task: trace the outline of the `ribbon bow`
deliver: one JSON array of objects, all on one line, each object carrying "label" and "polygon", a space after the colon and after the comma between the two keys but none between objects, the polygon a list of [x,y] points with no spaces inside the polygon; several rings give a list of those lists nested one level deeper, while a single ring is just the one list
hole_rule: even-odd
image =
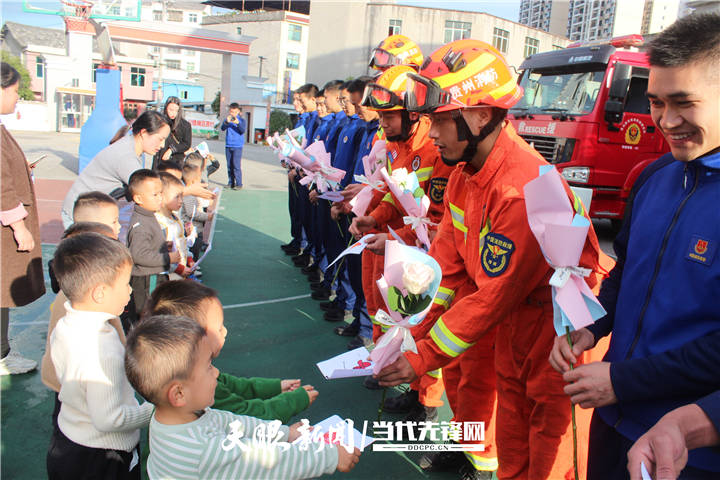
[{"label": "ribbon bow", "polygon": [[592,272],[592,270],[584,267],[574,266],[558,267],[551,265],[555,271],[549,280],[550,285],[559,288],[563,288],[573,274],[579,277],[588,277]]},{"label": "ribbon bow", "polygon": [[404,216],[403,219],[405,225],[411,225],[412,230],[415,230],[423,224],[430,226],[434,226],[438,224],[433,222],[426,217]]},{"label": "ribbon bow", "polygon": [[400,349],[400,352],[412,351],[412,352],[417,354],[416,344],[412,335],[409,329],[400,325],[388,314],[380,308],[375,315],[375,322],[391,327],[378,341],[377,345],[373,351],[386,347],[398,336],[402,336],[402,341]]},{"label": "ribbon bow", "polygon": [[380,180],[371,180],[364,175],[359,175],[355,174],[354,177],[355,181],[361,184],[369,186],[371,188],[383,192],[382,187],[384,187],[384,183]]}]

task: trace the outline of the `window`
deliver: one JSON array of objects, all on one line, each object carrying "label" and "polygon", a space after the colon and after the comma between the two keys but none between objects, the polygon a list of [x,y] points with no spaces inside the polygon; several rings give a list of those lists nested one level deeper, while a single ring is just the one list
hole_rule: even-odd
[{"label": "window", "polygon": [[138,67],[131,67],[131,86],[145,87],[145,79],[146,69]]},{"label": "window", "polygon": [[182,90],[180,93],[180,95],[181,99],[186,100],[188,99],[188,91],[186,90]]},{"label": "window", "polygon": [[132,7],[126,7],[125,10],[125,16],[128,17],[136,17],[137,13],[136,9]]},{"label": "window", "polygon": [[401,34],[402,20],[396,19],[390,19],[389,22],[389,26],[388,35],[392,35]]},{"label": "window", "polygon": [[525,37],[524,57],[526,58],[538,52],[539,46],[539,40],[531,37]]},{"label": "window", "polygon": [[186,65],[186,71],[189,72],[194,72],[195,70],[195,63],[193,62],[187,62]]},{"label": "window", "polygon": [[242,27],[238,26],[237,28],[236,26],[236,32],[238,35],[242,35]]},{"label": "window", "polygon": [[108,10],[107,8],[106,14],[120,16],[121,14],[121,9],[119,5],[114,5],[116,6],[111,6]]},{"label": "window", "polygon": [[167,10],[167,18],[169,21],[178,22],[182,22],[183,20],[183,12],[180,10]]},{"label": "window", "polygon": [[188,22],[193,23],[198,23],[198,14],[196,13],[189,13],[188,16]]},{"label": "window", "polygon": [[37,56],[36,59],[36,77],[39,78],[43,78],[44,74],[44,64],[43,59],[41,56]]},{"label": "window", "polygon": [[187,56],[188,56],[192,57],[196,55],[196,51],[194,50],[184,50],[183,53]]},{"label": "window", "polygon": [[165,64],[168,69],[180,70],[181,68],[181,64],[180,60],[166,60]]},{"label": "window", "polygon": [[287,55],[286,64],[286,68],[298,70],[299,68],[300,59],[300,55],[295,53],[288,53]]},{"label": "window", "polygon": [[152,13],[153,17],[153,21],[159,22],[163,22],[162,11],[153,11]]},{"label": "window", "polygon": [[160,53],[160,47],[158,46],[154,46],[152,47],[151,48],[151,52],[156,55]]},{"label": "window", "polygon": [[451,21],[449,20],[445,22],[445,44],[457,40],[470,38],[471,34],[471,23],[467,22]]},{"label": "window", "polygon": [[96,83],[97,73],[97,69],[99,68],[99,64],[98,63],[94,63],[92,69],[92,83]]},{"label": "window", "polygon": [[493,35],[493,46],[501,52],[505,54],[508,52],[509,36],[509,31],[498,28],[494,28]]},{"label": "window", "polygon": [[302,35],[302,27],[298,25],[297,25],[292,24],[288,25],[288,39],[294,41],[301,41]]},{"label": "window", "polygon": [[181,54],[182,52],[183,51],[179,48],[170,47],[167,51],[172,54]]}]

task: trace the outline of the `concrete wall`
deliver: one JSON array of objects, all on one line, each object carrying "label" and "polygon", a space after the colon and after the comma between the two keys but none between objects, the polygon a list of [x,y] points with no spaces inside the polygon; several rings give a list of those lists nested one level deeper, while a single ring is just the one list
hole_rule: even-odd
[{"label": "concrete wall", "polygon": [[564,46],[569,43],[567,39],[511,21],[481,13],[414,7],[391,4],[352,2],[322,2],[318,4],[311,3],[311,19],[308,67],[308,80],[319,85],[334,78],[344,79],[350,76],[359,76],[369,72],[367,65],[370,53],[388,34],[389,19],[398,19],[402,21],[401,33],[417,42],[426,56],[445,43],[445,21],[471,22],[471,38],[492,44],[494,27],[509,31],[509,49],[506,56],[508,63],[517,67],[524,59],[525,36],[539,39],[539,51],[553,50],[553,45]]}]

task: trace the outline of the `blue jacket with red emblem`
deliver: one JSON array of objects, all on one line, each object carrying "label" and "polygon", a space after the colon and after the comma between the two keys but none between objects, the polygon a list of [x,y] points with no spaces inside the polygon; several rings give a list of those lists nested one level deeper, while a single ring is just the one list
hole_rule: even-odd
[{"label": "blue jacket with red emblem", "polygon": [[[720,294],[720,262],[717,249],[720,238],[720,152],[686,163],[680,162],[668,153],[646,168],[636,182],[627,205],[624,224],[615,241],[616,265],[602,285],[599,299],[609,314],[588,328],[597,338],[613,333],[605,360],[611,362],[610,376],[618,403],[597,410],[602,419],[624,436],[634,441],[651,427],[666,413],[680,406],[694,402],[720,388],[720,347],[716,339],[720,330],[720,310],[716,302]],[[720,473],[720,450],[705,448],[690,451],[688,465]]]}]

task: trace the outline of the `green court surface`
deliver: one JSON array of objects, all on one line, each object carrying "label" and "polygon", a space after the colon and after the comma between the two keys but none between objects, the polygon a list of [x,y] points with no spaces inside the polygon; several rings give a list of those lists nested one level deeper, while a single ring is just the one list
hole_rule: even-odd
[{"label": "green court surface", "polygon": [[[225,309],[225,321],[228,331],[225,347],[214,363],[222,371],[236,375],[287,378],[301,378],[304,384],[312,384],[321,393],[317,401],[295,419],[306,418],[313,424],[333,414],[353,420],[356,425],[369,420],[368,433],[372,433],[371,422],[377,419],[377,407],[383,392],[364,389],[361,378],[327,381],[322,376],[314,363],[346,351],[347,338],[337,336],[331,331],[335,325],[324,321],[318,303],[309,297],[309,288],[305,277],[280,250],[279,245],[288,239],[287,192],[242,190],[223,192],[223,209],[218,219],[213,248],[203,266],[204,283],[218,290]],[[25,375],[3,378],[0,382],[2,399],[1,477],[11,479],[45,479],[45,457],[50,436],[53,395],[41,382],[39,371]],[[334,473],[337,478],[354,479],[459,478],[458,474],[423,473],[415,464],[421,455],[417,452],[403,453],[373,452],[369,446],[354,470],[348,474]],[[51,292],[32,305],[11,312],[10,342],[24,355],[40,361],[44,347],[49,313],[48,308],[54,297]],[[55,246],[43,245],[43,254],[49,259]],[[450,419],[450,409],[442,407],[441,420]],[[401,420],[401,415],[384,414],[383,420]],[[303,296],[288,301],[284,298]]]}]

